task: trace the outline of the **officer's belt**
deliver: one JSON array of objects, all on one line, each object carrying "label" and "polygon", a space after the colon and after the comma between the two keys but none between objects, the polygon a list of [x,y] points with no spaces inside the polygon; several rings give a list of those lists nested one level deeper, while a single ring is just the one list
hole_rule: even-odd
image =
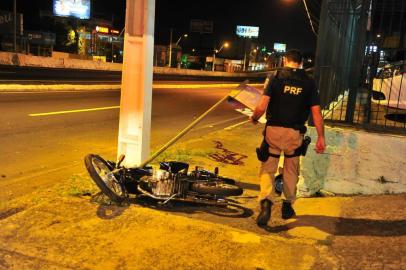
[{"label": "officer's belt", "polygon": [[269,126],[275,126],[287,128],[291,128],[300,132],[300,134],[305,134],[307,131],[307,127],[303,125],[287,124],[282,124],[273,122],[269,120],[266,123],[266,127]]}]

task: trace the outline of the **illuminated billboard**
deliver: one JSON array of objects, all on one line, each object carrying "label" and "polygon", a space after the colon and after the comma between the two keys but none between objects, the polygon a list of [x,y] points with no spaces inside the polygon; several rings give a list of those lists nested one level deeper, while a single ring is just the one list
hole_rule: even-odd
[{"label": "illuminated billboard", "polygon": [[53,5],[53,11],[55,16],[74,17],[80,19],[90,19],[91,0],[54,0]]},{"label": "illuminated billboard", "polygon": [[237,35],[241,37],[252,38],[257,38],[259,35],[259,27],[247,26],[237,26],[236,33]]},{"label": "illuminated billboard", "polygon": [[274,50],[278,52],[286,52],[286,44],[278,43],[274,43]]}]

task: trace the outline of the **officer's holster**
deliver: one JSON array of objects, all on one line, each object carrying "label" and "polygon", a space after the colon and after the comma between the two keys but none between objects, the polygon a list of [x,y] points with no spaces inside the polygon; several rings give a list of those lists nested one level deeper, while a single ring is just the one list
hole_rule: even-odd
[{"label": "officer's holster", "polygon": [[[281,156],[279,155],[273,154],[269,152],[269,145],[266,141],[265,136],[266,138],[266,129],[265,127],[264,134],[264,138],[259,148],[256,148],[257,157],[259,161],[264,162],[266,162],[269,158],[270,157],[278,158]],[[305,136],[303,140],[302,145],[296,149],[292,155],[288,155],[284,154],[285,159],[286,158],[291,158],[299,156],[305,156],[307,152],[308,146],[311,142],[311,138],[309,136]]]}]

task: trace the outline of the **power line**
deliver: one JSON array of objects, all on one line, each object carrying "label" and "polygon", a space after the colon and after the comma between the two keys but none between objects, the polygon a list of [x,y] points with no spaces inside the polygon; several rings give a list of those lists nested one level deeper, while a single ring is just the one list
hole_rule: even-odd
[{"label": "power line", "polygon": [[315,35],[318,36],[314,28],[313,22],[311,18],[311,17],[307,4],[306,0],[303,0],[303,1],[306,11],[311,27],[312,30]]}]

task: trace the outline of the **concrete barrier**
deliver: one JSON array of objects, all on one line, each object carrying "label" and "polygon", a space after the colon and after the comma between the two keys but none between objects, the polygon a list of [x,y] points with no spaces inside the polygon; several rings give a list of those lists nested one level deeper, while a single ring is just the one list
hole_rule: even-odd
[{"label": "concrete barrier", "polygon": [[16,54],[4,52],[0,52],[0,65],[19,65],[18,55]]},{"label": "concrete barrier", "polygon": [[237,78],[256,77],[265,77],[264,73],[258,73],[250,72],[242,73],[244,72],[238,73],[221,72],[217,71],[216,72],[210,71],[196,70],[186,69],[182,69],[163,67],[154,67],[154,74],[169,75],[183,76],[206,77],[233,77]]},{"label": "concrete barrier", "polygon": [[314,150],[317,134],[314,128],[310,128],[309,133],[312,138],[312,143],[309,147],[308,156],[302,159],[301,174],[298,187],[299,193],[303,196],[308,196],[322,190],[338,194],[377,194],[406,193],[406,136],[401,136],[373,133],[349,129],[329,128],[326,129],[327,153],[322,155],[316,154]]},{"label": "concrete barrier", "polygon": [[[72,69],[95,70],[116,71],[118,72],[122,70],[122,64],[116,63],[108,63],[96,61],[50,57],[44,57],[20,54],[5,52],[0,52],[0,65],[8,65],[30,67],[62,68]],[[261,78],[265,77],[265,73],[255,73],[251,72],[245,73],[238,73],[218,72],[195,70],[182,69],[163,67],[154,67],[154,74],[172,76],[208,77],[216,78]]]}]

